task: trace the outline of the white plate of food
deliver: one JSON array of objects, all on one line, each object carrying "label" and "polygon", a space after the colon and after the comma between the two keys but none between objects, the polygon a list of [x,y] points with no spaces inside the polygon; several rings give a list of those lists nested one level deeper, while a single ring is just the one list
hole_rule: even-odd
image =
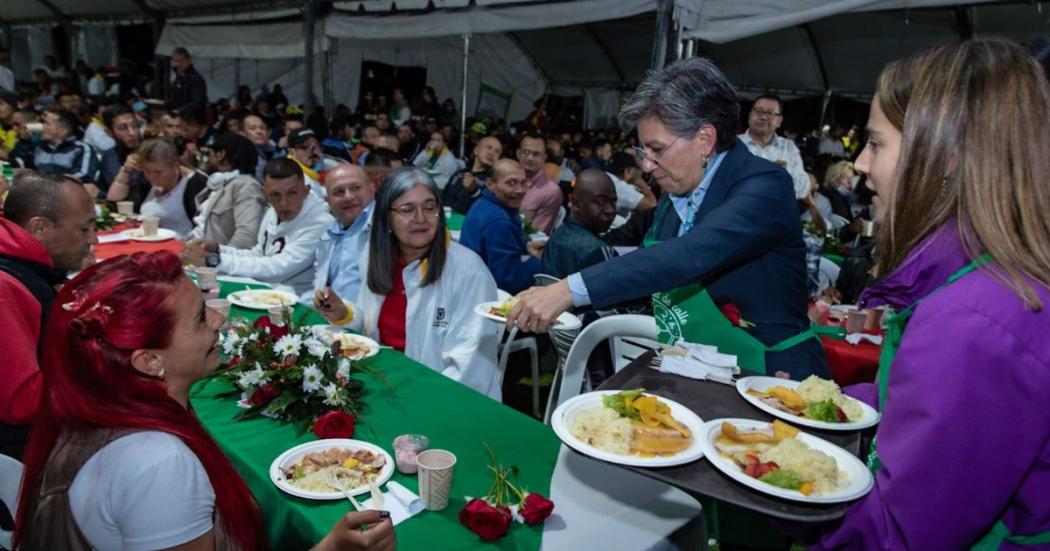
[{"label": "white plate of food", "polygon": [[151,236],[145,235],[144,231],[140,226],[139,228],[124,230],[121,234],[129,240],[143,242],[156,242],[174,239],[178,236],[175,231],[163,228],[158,228],[156,234]]},{"label": "white plate of food", "polygon": [[749,487],[770,495],[794,501],[824,504],[846,502],[862,497],[873,487],[874,479],[870,469],[856,457],[840,447],[777,420],[771,423],[749,419],[727,418],[708,421],[697,435],[704,453],[713,466],[735,480]]},{"label": "white plate of food", "polygon": [[297,301],[297,296],[290,292],[271,289],[249,289],[230,293],[226,298],[234,305],[245,308],[252,309],[260,309],[265,310],[275,306],[294,306]]},{"label": "white plate of food", "polygon": [[842,394],[837,384],[832,381],[811,376],[801,382],[776,377],[754,376],[739,379],[735,386],[742,397],[756,407],[770,414],[795,424],[827,430],[844,431],[860,430],[876,425],[880,418],[880,413],[864,402]]},{"label": "white plate of food", "polygon": [[[556,434],[564,443],[583,454],[609,462],[632,466],[655,467],[666,467],[694,462],[704,456],[698,439],[703,426],[702,419],[683,405],[640,389],[626,391],[597,391],[579,395],[561,404],[552,415],[551,424]],[[624,407],[611,408],[605,403],[617,401],[625,405],[624,399],[630,399],[632,405],[640,397],[652,397],[661,411],[655,411],[656,415],[645,415],[648,423],[628,417]],[[652,422],[654,418],[658,421],[664,414],[668,414],[674,423]],[[653,411],[648,406],[642,410]]]},{"label": "white plate of food", "polygon": [[[485,318],[501,324],[505,324],[507,320],[507,315],[516,303],[514,298],[504,301],[499,301],[487,302],[476,305],[474,309],[475,313]],[[552,325],[551,329],[560,330],[569,330],[578,329],[582,324],[579,318],[568,312],[564,312],[556,318],[557,323]]]},{"label": "white plate of food", "polygon": [[390,479],[394,470],[394,462],[389,453],[374,444],[352,439],[323,439],[299,445],[284,452],[272,462],[269,472],[271,480],[282,491],[302,498],[318,500],[330,500],[343,499],[344,495],[339,491],[331,488],[325,481],[328,471],[332,471],[340,482],[344,484],[352,496],[370,491],[369,482],[374,482],[378,487]]},{"label": "white plate of food", "polygon": [[359,360],[375,356],[380,350],[380,344],[370,338],[360,335],[345,332],[342,327],[335,325],[321,325],[314,328],[314,335],[326,338],[331,342],[340,342],[341,356],[353,360]]}]

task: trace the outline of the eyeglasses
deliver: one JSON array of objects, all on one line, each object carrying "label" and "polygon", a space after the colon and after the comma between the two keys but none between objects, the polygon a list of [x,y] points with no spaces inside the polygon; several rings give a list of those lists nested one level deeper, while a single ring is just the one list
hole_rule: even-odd
[{"label": "eyeglasses", "polygon": [[398,207],[394,207],[389,210],[405,218],[414,218],[417,212],[422,212],[424,217],[435,218],[441,211],[440,206],[435,202],[429,202],[421,204],[404,204]]},{"label": "eyeglasses", "polygon": [[521,148],[523,149],[519,149],[519,153],[520,153],[522,157],[540,157],[545,154],[543,151],[539,151],[526,149]]},{"label": "eyeglasses", "polygon": [[652,150],[642,146],[634,146],[633,149],[641,161],[647,161],[654,165],[659,166],[659,161],[666,152],[672,148],[682,137],[678,137],[666,147],[662,149],[658,153],[654,153]]},{"label": "eyeglasses", "polygon": [[771,118],[778,117],[782,114],[775,111],[764,109],[752,109],[752,113],[760,117],[769,117]]}]

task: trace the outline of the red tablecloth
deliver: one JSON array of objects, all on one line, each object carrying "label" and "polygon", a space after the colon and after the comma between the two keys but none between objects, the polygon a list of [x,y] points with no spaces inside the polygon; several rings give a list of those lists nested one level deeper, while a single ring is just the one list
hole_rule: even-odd
[{"label": "red tablecloth", "polygon": [[841,386],[874,381],[877,371],[881,347],[864,341],[855,346],[846,341],[822,336],[821,339],[828,365],[834,380]]},{"label": "red tablecloth", "polygon": [[[94,246],[95,257],[99,260],[103,260],[126,254],[137,252],[154,252],[164,250],[180,253],[183,247],[183,243],[175,239],[156,242],[124,241],[109,243],[99,243]],[[98,232],[100,236],[116,233],[135,226],[127,224],[119,224],[112,229]]]}]

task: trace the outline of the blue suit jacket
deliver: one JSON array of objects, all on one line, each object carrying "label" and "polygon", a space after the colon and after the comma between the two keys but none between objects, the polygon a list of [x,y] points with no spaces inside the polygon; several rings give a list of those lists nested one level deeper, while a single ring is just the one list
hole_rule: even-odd
[{"label": "blue suit jacket", "polygon": [[[807,330],[810,324],[807,315],[808,292],[806,279],[805,250],[792,180],[783,168],[751,154],[743,143],[737,140],[720,165],[695,216],[693,229],[677,238],[680,221],[667,196],[662,197],[657,208],[669,209],[652,233],[661,243],[588,268],[581,272],[593,305],[599,308],[697,282],[704,285],[717,305],[733,302],[740,308],[742,318],[757,324],[750,333],[768,346]],[[799,379],[814,373],[827,378],[829,374],[819,341],[811,339],[783,352],[766,354],[767,372],[782,370]]]},{"label": "blue suit jacket", "polygon": [[540,259],[530,256],[523,260],[521,256],[526,255],[526,239],[518,212],[503,205],[488,189],[482,191],[478,200],[473,203],[464,220],[459,242],[479,255],[491,272],[499,289],[515,294],[533,285],[533,276],[544,268]]}]

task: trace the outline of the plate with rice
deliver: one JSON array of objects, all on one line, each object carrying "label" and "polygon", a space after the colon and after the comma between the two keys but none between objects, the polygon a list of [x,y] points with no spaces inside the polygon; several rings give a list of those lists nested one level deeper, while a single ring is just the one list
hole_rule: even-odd
[{"label": "plate with rice", "polygon": [[801,382],[777,377],[754,376],[739,379],[736,384],[737,391],[744,399],[759,409],[789,422],[808,427],[836,431],[853,431],[868,428],[877,424],[880,419],[880,413],[864,402],[842,394],[838,385],[833,381],[811,376]]},{"label": "plate with rice", "polygon": [[697,434],[703,453],[714,467],[736,481],[761,492],[792,501],[825,504],[848,502],[863,496],[873,487],[874,479],[870,470],[858,458],[842,448],[779,421],[772,423],[750,419],[728,418],[708,421]]},{"label": "plate with rice", "polygon": [[[551,425],[557,435],[564,443],[580,453],[608,462],[631,466],[652,467],[666,467],[695,462],[704,456],[698,437],[703,427],[703,420],[692,411],[679,403],[640,389],[629,391],[595,391],[574,397],[561,404],[552,414]],[[654,407],[653,416],[669,419],[665,425],[655,422],[645,425],[606,406],[607,396],[616,399],[632,392],[634,399],[642,398]]]},{"label": "plate with rice", "polygon": [[354,439],[323,439],[296,446],[284,452],[272,462],[269,472],[272,482],[283,491],[295,496],[315,500],[329,500],[344,499],[343,494],[326,483],[327,471],[331,471],[352,496],[370,491],[369,482],[373,482],[378,486],[389,480],[393,473],[395,464],[390,454],[377,445]]}]

